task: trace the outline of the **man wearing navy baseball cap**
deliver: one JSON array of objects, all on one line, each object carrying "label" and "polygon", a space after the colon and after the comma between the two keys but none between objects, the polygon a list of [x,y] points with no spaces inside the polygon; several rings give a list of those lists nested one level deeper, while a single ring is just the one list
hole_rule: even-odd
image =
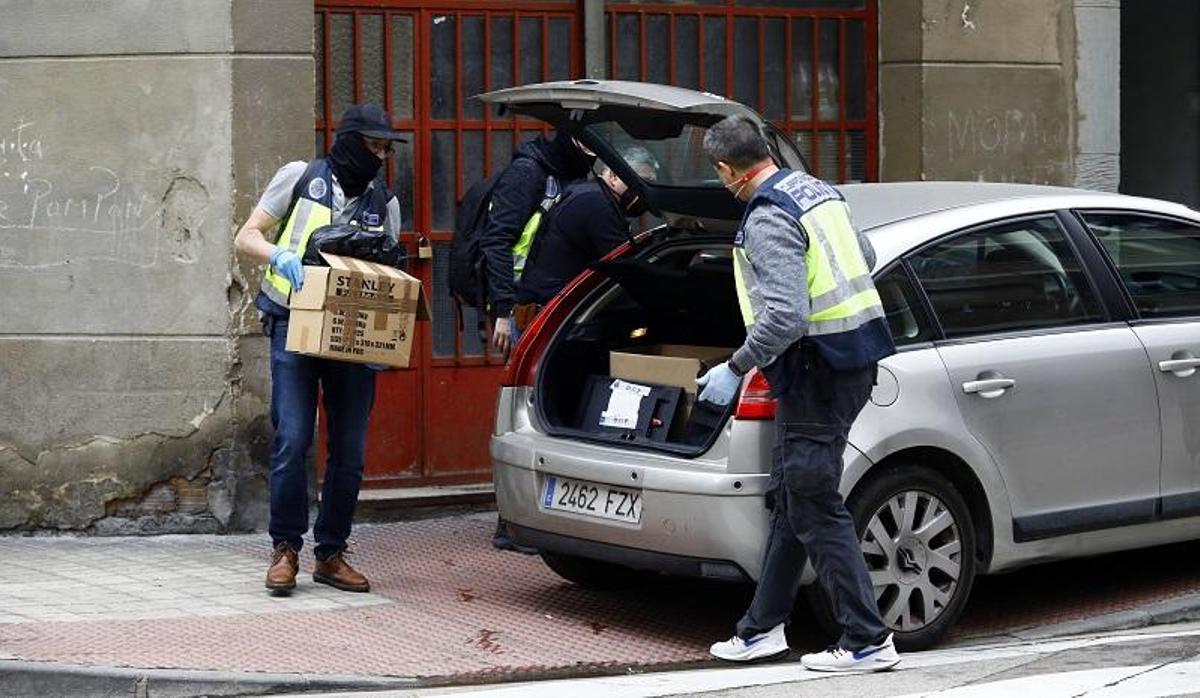
[{"label": "man wearing navy baseball cap", "polygon": [[[346,591],[368,592],[368,579],[350,566],[344,557],[363,472],[367,424],[374,398],[375,374],[368,366],[286,352],[289,313],[289,293],[303,285],[304,275],[301,260],[313,230],[329,224],[352,224],[398,238],[401,225],[399,204],[382,177],[381,168],[395,141],[405,141],[382,107],[366,104],[347,107],[338,125],[336,138],[327,156],[310,162],[296,161],[284,165],[272,178],[250,217],[237,234],[234,245],[239,253],[266,265],[256,304],[271,345],[271,418],[275,428],[270,457],[270,534],[274,548],[265,584],[271,594],[286,595],[294,589],[303,534],[308,530],[308,490],[306,462],[314,431],[318,391],[323,395],[329,451],[318,517],[313,528],[316,562],[312,580]],[[275,242],[268,242],[267,232],[276,231]]]}]

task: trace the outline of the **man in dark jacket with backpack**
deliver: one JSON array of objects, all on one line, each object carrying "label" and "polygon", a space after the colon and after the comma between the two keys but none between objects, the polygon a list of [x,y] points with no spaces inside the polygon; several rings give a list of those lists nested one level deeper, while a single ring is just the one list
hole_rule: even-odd
[{"label": "man in dark jacket with backpack", "polygon": [[545,199],[556,197],[557,193],[548,189],[547,178],[554,178],[551,189],[564,187],[568,183],[586,176],[591,166],[594,155],[585,151],[577,141],[564,132],[559,132],[552,141],[542,136],[521,145],[514,154],[512,161],[497,179],[491,193],[489,207],[479,243],[486,270],[489,315],[494,324],[492,344],[498,351],[508,353],[512,337],[511,315],[515,302],[514,247],[522,237],[523,230]]},{"label": "man in dark jacket with backpack", "polygon": [[[368,579],[349,565],[344,556],[363,473],[367,424],[373,402],[375,377],[369,366],[287,352],[290,291],[304,285],[303,257],[315,229],[332,224],[349,224],[396,239],[401,226],[399,204],[380,175],[383,161],[401,135],[393,130],[387,114],[377,105],[351,105],[341,117],[335,142],[327,156],[308,163],[298,161],[285,164],[272,178],[251,216],[236,235],[235,248],[242,256],[267,265],[256,304],[270,340],[272,392],[270,413],[275,430],[271,448],[269,481],[270,501],[269,531],[274,548],[265,583],[271,594],[286,595],[295,587],[299,553],[308,524],[307,456],[313,437],[319,387],[325,404],[329,451],[318,517],[313,528],[316,562],[312,580],[346,591],[368,592]],[[276,231],[278,236],[272,243],[266,235]]]},{"label": "man in dark jacket with backpack", "polygon": [[[645,213],[645,202],[606,165],[595,181],[578,182],[567,187],[559,200],[549,212],[533,243],[526,265],[516,288],[516,302],[513,317],[517,333],[523,332],[537,311],[575,277],[629,238],[629,219]],[[619,154],[641,179],[653,182],[657,176],[658,162],[647,149],[637,145],[624,147]]]}]

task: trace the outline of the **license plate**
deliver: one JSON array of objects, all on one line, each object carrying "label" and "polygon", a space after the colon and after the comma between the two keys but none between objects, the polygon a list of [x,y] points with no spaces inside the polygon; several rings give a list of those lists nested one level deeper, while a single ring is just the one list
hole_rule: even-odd
[{"label": "license plate", "polygon": [[543,496],[543,507],[550,510],[570,512],[610,520],[632,523],[640,522],[642,507],[642,492],[637,490],[552,476],[546,476]]}]

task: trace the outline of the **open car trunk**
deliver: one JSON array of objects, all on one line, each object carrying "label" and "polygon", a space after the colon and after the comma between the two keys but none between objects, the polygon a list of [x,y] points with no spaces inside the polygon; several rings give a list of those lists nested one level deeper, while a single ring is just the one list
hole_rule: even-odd
[{"label": "open car trunk", "polygon": [[[696,401],[695,375],[728,358],[744,339],[745,329],[738,311],[728,236],[677,235],[673,241],[661,231],[657,239],[666,239],[631,256],[599,263],[595,268],[608,278],[565,322],[543,356],[539,369],[535,405],[549,434],[666,451],[688,456],[700,455],[712,445],[736,402],[723,407]],[[626,400],[613,394],[632,390],[638,397]],[[656,358],[641,361],[642,354]]]}]

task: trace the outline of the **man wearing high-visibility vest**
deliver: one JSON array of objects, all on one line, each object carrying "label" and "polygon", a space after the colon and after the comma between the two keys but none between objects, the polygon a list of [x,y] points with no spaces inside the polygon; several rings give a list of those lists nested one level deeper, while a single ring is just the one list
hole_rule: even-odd
[{"label": "man wearing high-visibility vest", "polygon": [[[302,259],[312,232],[329,224],[351,224],[397,238],[401,227],[399,204],[379,173],[394,141],[404,141],[382,108],[369,105],[351,105],[341,117],[335,141],[327,156],[308,163],[297,161],[286,164],[273,176],[251,216],[238,232],[234,245],[240,254],[267,265],[256,302],[266,334],[270,337],[272,390],[270,413],[275,430],[271,448],[269,481],[270,499],[269,531],[274,548],[265,583],[271,594],[286,595],[295,587],[299,554],[308,525],[307,455],[312,442],[319,386],[326,412],[329,452],[318,516],[313,529],[316,562],[312,580],[346,591],[368,592],[369,580],[347,563],[344,556],[363,473],[367,425],[374,398],[375,377],[372,369],[363,365],[286,352],[289,292],[303,285]],[[266,232],[280,229],[275,243],[267,241]]]},{"label": "man wearing high-visibility vest", "polygon": [[567,183],[585,178],[595,157],[565,131],[560,131],[552,140],[540,136],[519,146],[514,153],[512,161],[500,174],[492,190],[486,219],[479,243],[486,271],[489,314],[493,322],[492,347],[506,355],[512,346],[513,322],[511,316],[515,302],[515,285],[523,270],[526,259],[542,217],[554,203]]},{"label": "man wearing high-visibility vest", "polygon": [[702,388],[699,399],[728,405],[749,370],[758,367],[768,380],[777,403],[776,436],[778,450],[767,495],[771,525],[762,569],[753,600],[731,639],[711,646],[712,655],[729,661],[749,661],[788,652],[784,628],[792,612],[804,563],[810,558],[844,631],[834,647],[801,658],[807,669],[834,672],[880,671],[892,668],[900,661],[891,636],[881,618],[853,522],[838,490],[849,429],[871,394],[879,360],[896,351],[870,273],[874,255],[868,242],[853,228],[848,207],[837,190],[806,173],[777,168],[759,126],[746,117],[728,117],[706,131],[703,147],[724,185],[747,205],[733,249],[736,290],[747,331],[746,340],[729,361],[713,368],[697,381]]}]

